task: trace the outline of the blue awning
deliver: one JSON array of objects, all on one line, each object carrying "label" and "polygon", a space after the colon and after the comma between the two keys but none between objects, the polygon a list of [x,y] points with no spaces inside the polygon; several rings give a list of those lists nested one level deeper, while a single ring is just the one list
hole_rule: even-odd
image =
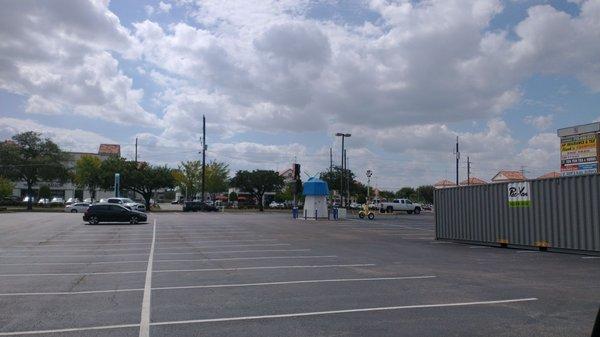
[{"label": "blue awning", "polygon": [[329,195],[328,184],[324,181],[315,177],[310,177],[303,185],[303,195],[308,196],[325,196]]}]

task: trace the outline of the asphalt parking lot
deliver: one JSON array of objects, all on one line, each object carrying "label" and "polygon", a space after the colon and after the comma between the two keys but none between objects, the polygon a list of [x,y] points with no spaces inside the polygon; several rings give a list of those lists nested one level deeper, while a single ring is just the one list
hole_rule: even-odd
[{"label": "asphalt parking lot", "polygon": [[88,226],[76,214],[0,214],[0,336],[309,336],[590,336],[600,301],[600,259],[596,257],[486,247],[435,241],[432,214],[379,217],[374,221],[349,220],[336,222],[293,220],[287,214],[225,213],[173,213],[151,214],[148,223],[139,225],[117,224]]}]

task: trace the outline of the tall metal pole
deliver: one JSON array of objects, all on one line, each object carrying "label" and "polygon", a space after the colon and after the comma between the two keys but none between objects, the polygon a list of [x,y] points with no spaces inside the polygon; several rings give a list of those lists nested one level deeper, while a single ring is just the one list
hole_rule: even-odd
[{"label": "tall metal pole", "polygon": [[332,173],[333,169],[333,154],[331,146],[330,148],[330,169],[329,167],[330,174]]},{"label": "tall metal pole", "polygon": [[[346,194],[347,192],[346,204],[345,206],[347,207],[350,200],[350,185],[351,175],[349,171],[347,171],[348,173],[346,180]],[[347,150],[345,150],[344,153],[346,169],[347,170],[348,165],[347,161],[348,159],[347,154]]]},{"label": "tall metal pole", "polygon": [[470,166],[471,164],[469,156],[467,158],[467,185],[470,185],[470,168],[471,168]]},{"label": "tall metal pole", "polygon": [[459,161],[460,157],[459,146],[459,142],[458,137],[457,135],[456,142],[456,184],[458,187],[459,183]]},{"label": "tall metal pole", "polygon": [[367,205],[369,203],[370,195],[370,179],[372,175],[372,171],[371,170],[367,170],[366,173],[367,179],[368,177],[367,184],[367,197],[366,201]]},{"label": "tall metal pole", "polygon": [[135,161],[137,164],[138,160],[138,139],[136,136],[135,141]]},{"label": "tall metal pole", "polygon": [[345,168],[344,153],[344,143],[345,135],[342,135],[342,144],[341,163],[340,182],[340,206],[344,205],[343,199],[344,193],[344,172]]},{"label": "tall metal pole", "polygon": [[204,202],[205,198],[205,153],[207,148],[206,143],[206,132],[205,117],[203,114],[203,127],[202,148],[202,179],[201,184],[202,182],[201,189],[201,201]]}]

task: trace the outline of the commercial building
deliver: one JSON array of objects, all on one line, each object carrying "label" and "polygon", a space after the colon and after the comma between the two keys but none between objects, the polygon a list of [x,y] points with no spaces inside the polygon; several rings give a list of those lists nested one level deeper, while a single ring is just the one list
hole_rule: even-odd
[{"label": "commercial building", "polygon": [[[88,190],[79,188],[72,182],[68,181],[63,183],[55,181],[50,181],[46,182],[39,182],[32,187],[32,196],[38,199],[38,191],[41,186],[46,186],[50,187],[52,197],[59,197],[67,200],[70,198],[78,198],[81,200],[91,197]],[[68,160],[64,164],[69,169],[73,169],[77,161],[84,156],[94,156],[104,160],[112,156],[121,156],[120,145],[116,144],[101,144],[97,153],[87,152],[66,152],[68,155]],[[14,184],[13,195],[23,198],[27,195],[27,184],[23,181],[19,181]],[[96,193],[96,198],[98,199],[114,195],[112,191],[105,191],[98,189]]]}]

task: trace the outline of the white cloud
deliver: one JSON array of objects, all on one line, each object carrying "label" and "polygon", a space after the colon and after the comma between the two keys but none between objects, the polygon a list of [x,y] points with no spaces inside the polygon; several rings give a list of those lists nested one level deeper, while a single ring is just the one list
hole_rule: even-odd
[{"label": "white cloud", "polygon": [[148,16],[152,16],[155,12],[155,8],[153,6],[149,5],[145,5],[144,8],[145,11]]},{"label": "white cloud", "polygon": [[533,126],[539,130],[543,130],[547,129],[552,125],[553,121],[553,115],[549,115],[537,116],[528,115],[523,119],[524,123],[528,124]]},{"label": "white cloud", "polygon": [[160,1],[158,5],[159,10],[164,13],[169,13],[172,7],[173,6],[169,3],[166,3],[162,1]]},{"label": "white cloud", "polygon": [[0,89],[28,97],[26,113],[59,114],[74,113],[119,123],[137,123],[150,126],[159,124],[158,118],[141,107],[144,91],[133,88],[132,80],[119,69],[119,63],[112,53],[118,53],[124,57],[133,57],[132,47],[135,41],[104,2],[66,1],[38,2],[34,1],[19,1],[4,5],[0,17]]},{"label": "white cloud", "polygon": [[59,145],[63,150],[68,151],[94,152],[98,151],[99,144],[104,143],[116,143],[115,141],[107,137],[94,132],[77,129],[50,127],[29,119],[21,119],[5,117],[0,117],[0,139],[7,139],[18,133],[29,131],[34,131],[42,134],[43,136],[51,139]]}]

